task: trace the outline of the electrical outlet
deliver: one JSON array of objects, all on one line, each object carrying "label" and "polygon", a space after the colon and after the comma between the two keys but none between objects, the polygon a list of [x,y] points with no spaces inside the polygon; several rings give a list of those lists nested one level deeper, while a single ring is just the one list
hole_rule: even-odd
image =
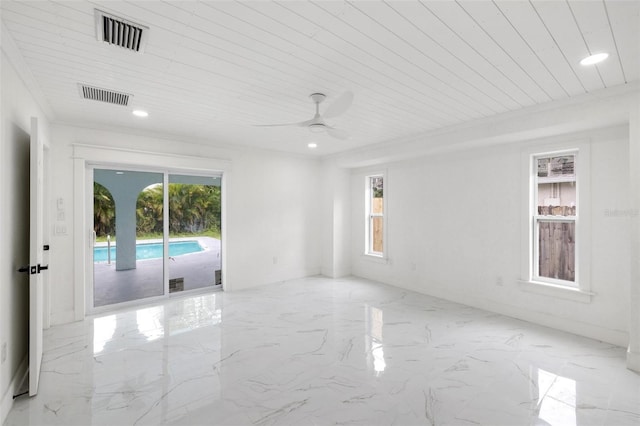
[{"label": "electrical outlet", "polygon": [[278,263],[278,258],[277,256],[273,256],[273,263],[274,265]]},{"label": "electrical outlet", "polygon": [[1,355],[1,363],[3,363],[6,361],[7,357],[7,344],[5,341],[3,344],[2,342]]}]

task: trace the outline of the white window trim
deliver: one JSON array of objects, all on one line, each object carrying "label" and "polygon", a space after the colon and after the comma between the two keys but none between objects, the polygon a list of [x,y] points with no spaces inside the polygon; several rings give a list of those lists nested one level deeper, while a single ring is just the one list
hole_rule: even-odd
[{"label": "white window trim", "polygon": [[[579,150],[574,150],[537,154],[531,155],[531,162],[532,172],[530,177],[532,197],[530,201],[530,220],[532,220],[531,238],[530,242],[533,244],[532,257],[531,278],[532,282],[538,282],[555,286],[575,288],[579,288],[580,274],[578,248],[576,244],[575,257],[575,262],[576,268],[574,282],[570,281],[545,277],[539,275],[536,267],[539,261],[539,241],[537,228],[540,222],[562,222],[564,223],[573,222],[577,241],[579,238],[579,214],[581,213],[579,193],[580,185],[580,159]],[[574,155],[574,162],[575,172],[573,181],[576,187],[576,204],[577,208],[575,216],[545,216],[537,213],[539,197],[538,191],[539,187],[539,178],[537,178],[537,170],[536,163],[539,158],[546,158],[560,155]]]},{"label": "white window trim", "polygon": [[[590,303],[595,293],[591,292],[590,274],[591,266],[591,219],[590,144],[588,140],[580,140],[561,144],[545,145],[533,145],[523,149],[521,161],[522,179],[522,199],[521,214],[522,222],[521,239],[522,243],[521,256],[521,278],[518,283],[521,290],[547,296],[586,303]],[[537,222],[534,218],[534,209],[537,205],[534,173],[538,173],[534,165],[534,158],[553,155],[576,153],[576,201],[577,209],[575,218],[561,217],[544,217],[545,220],[576,221],[576,244],[575,249],[576,263],[576,273],[575,282],[538,278],[535,269],[537,242],[535,227]]]},{"label": "white window trim", "polygon": [[[387,249],[387,232],[388,210],[387,193],[388,183],[386,170],[381,172],[369,173],[365,176],[365,240],[364,255],[368,259],[386,262],[388,258]],[[371,190],[370,179],[374,177],[382,177],[383,181],[383,214],[377,214],[373,215],[371,212]],[[370,250],[372,237],[371,217],[380,215],[383,219],[383,249],[382,253],[374,252]]]},{"label": "white window trim", "polygon": [[520,280],[518,283],[521,290],[528,292],[553,297],[557,297],[578,302],[586,303],[590,303],[595,293],[564,285],[560,285],[544,282],[530,281]]}]

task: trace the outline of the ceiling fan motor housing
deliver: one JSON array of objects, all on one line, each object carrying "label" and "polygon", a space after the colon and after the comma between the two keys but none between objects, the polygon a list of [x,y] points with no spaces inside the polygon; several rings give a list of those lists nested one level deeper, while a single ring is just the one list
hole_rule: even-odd
[{"label": "ceiling fan motor housing", "polygon": [[310,123],[308,127],[311,132],[316,133],[320,133],[325,131],[326,129],[324,123]]},{"label": "ceiling fan motor housing", "polygon": [[319,93],[314,93],[310,95],[310,97],[314,103],[318,104],[325,100],[326,96],[325,94]]}]

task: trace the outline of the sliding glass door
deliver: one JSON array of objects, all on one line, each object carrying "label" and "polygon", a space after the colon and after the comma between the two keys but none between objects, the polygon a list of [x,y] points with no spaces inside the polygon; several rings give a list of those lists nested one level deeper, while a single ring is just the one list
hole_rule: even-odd
[{"label": "sliding glass door", "polygon": [[123,170],[94,169],[94,245],[93,250],[94,282],[93,291],[95,307],[164,295],[163,271],[164,267],[163,223],[164,196],[163,185],[163,174]]},{"label": "sliding glass door", "polygon": [[190,290],[221,286],[221,176],[210,177],[101,168],[93,168],[93,228],[94,232],[92,252],[93,266],[92,308],[128,302]]},{"label": "sliding glass door", "polygon": [[169,220],[169,291],[172,293],[181,291],[221,285],[221,196],[220,177],[208,177],[170,174],[168,188]]}]

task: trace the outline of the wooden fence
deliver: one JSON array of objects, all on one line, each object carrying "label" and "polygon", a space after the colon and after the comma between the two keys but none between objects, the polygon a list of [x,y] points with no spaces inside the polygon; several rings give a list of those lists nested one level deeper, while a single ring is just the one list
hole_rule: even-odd
[{"label": "wooden fence", "polygon": [[[372,246],[372,250],[375,252],[383,253],[383,217],[376,217],[373,219]],[[383,213],[383,207],[384,205],[383,198],[372,198],[372,213]]]},{"label": "wooden fence", "polygon": [[575,223],[571,222],[539,222],[539,276],[575,282]]},{"label": "wooden fence", "polygon": [[541,215],[567,216],[576,216],[576,207],[564,206],[538,206],[538,214]]}]

